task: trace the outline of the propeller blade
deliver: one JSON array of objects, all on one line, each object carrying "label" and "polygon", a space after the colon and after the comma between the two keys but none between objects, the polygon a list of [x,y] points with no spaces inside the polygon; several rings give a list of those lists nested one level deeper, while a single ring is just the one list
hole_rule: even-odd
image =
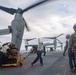
[{"label": "propeller blade", "polygon": [[26,26],[27,31],[30,31],[30,29],[28,25],[27,24],[26,22],[25,24],[25,28]]},{"label": "propeller blade", "polygon": [[63,32],[62,34],[59,35],[55,38],[61,37],[59,36],[63,35]]},{"label": "propeller blade", "polygon": [[25,39],[28,41],[30,41],[35,39],[37,38],[33,38],[29,39]]},{"label": "propeller blade", "polygon": [[29,30],[30,32],[30,29],[26,22],[24,18],[23,19],[25,23],[25,26],[28,32]]},{"label": "propeller blade", "polygon": [[44,37],[42,38],[50,39],[54,39],[56,37]]},{"label": "propeller blade", "polygon": [[56,40],[60,43],[63,43],[58,39]]},{"label": "propeller blade", "polygon": [[2,6],[0,6],[0,9],[4,11],[13,15],[16,11],[16,9],[4,7]]},{"label": "propeller blade", "polygon": [[25,11],[29,11],[28,10],[33,8],[39,5],[48,1],[53,1],[51,0],[44,0],[39,2],[38,2],[28,7],[23,10],[23,14]]}]

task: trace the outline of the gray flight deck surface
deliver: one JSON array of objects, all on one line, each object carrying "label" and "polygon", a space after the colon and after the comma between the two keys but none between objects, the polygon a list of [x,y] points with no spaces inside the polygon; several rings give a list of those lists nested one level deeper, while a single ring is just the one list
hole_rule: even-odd
[{"label": "gray flight deck surface", "polygon": [[[36,55],[37,54],[31,54],[28,58],[23,61],[23,66],[19,67],[7,67],[0,70],[0,75],[76,75],[76,72],[75,74],[70,72],[68,62],[68,56],[67,55],[65,56],[62,55],[62,52],[56,51],[52,51],[54,52],[47,52],[46,56],[43,56],[44,65],[42,66],[40,66],[39,60],[36,64],[35,63],[33,67],[31,67],[31,62],[35,59]],[[26,56],[26,53],[25,55],[23,54],[22,56]]]}]

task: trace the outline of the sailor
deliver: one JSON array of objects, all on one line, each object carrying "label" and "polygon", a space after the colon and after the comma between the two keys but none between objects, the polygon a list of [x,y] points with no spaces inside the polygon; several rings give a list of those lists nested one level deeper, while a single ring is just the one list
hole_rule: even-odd
[{"label": "sailor", "polygon": [[43,49],[43,43],[41,42],[39,42],[37,50],[37,57],[35,59],[31,64],[32,67],[40,58],[40,63],[42,67],[43,63],[42,55]]},{"label": "sailor", "polygon": [[74,31],[74,32],[71,36],[69,41],[68,50],[69,62],[70,68],[72,72],[75,72],[76,70],[76,22],[73,27]]}]

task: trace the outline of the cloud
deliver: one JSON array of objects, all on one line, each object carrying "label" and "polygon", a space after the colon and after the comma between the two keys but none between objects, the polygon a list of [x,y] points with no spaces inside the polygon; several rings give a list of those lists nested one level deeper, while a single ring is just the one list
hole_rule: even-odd
[{"label": "cloud", "polygon": [[[75,11],[76,7],[76,0],[56,0],[58,1],[53,1],[48,3],[48,2],[44,4],[34,8],[24,13],[23,16],[25,19],[27,23],[31,30],[32,31],[28,32],[27,32],[25,27],[25,29],[23,39],[35,37],[38,38],[44,37],[47,36],[45,37],[50,36],[48,37],[52,36],[56,36],[62,33],[65,33],[63,34],[65,35],[58,39],[61,39],[63,41],[65,38],[66,34],[69,34],[67,33],[72,34],[74,32],[72,26],[73,28],[73,26],[76,21],[76,9]],[[9,1],[4,0],[0,0],[0,4],[3,6],[5,6],[11,8],[15,8],[17,9],[19,7],[23,9],[26,8],[35,2],[39,0],[32,0],[34,1],[30,0],[7,0]],[[11,21],[13,20],[15,15],[11,15],[1,10],[0,11],[0,29],[5,28],[7,28],[10,24],[11,26]],[[4,38],[4,37],[8,38],[12,38],[10,36],[12,35],[6,35],[8,36],[4,36],[0,37],[1,38],[3,39],[3,43],[4,41],[4,40],[8,41],[5,39]]]}]

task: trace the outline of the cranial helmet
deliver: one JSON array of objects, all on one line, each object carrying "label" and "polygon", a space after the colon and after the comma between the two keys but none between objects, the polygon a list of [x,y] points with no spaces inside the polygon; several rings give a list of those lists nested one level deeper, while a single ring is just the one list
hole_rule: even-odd
[{"label": "cranial helmet", "polygon": [[66,36],[66,39],[70,39],[70,35],[68,33]]},{"label": "cranial helmet", "polygon": [[73,27],[73,28],[76,33],[76,22]]}]

